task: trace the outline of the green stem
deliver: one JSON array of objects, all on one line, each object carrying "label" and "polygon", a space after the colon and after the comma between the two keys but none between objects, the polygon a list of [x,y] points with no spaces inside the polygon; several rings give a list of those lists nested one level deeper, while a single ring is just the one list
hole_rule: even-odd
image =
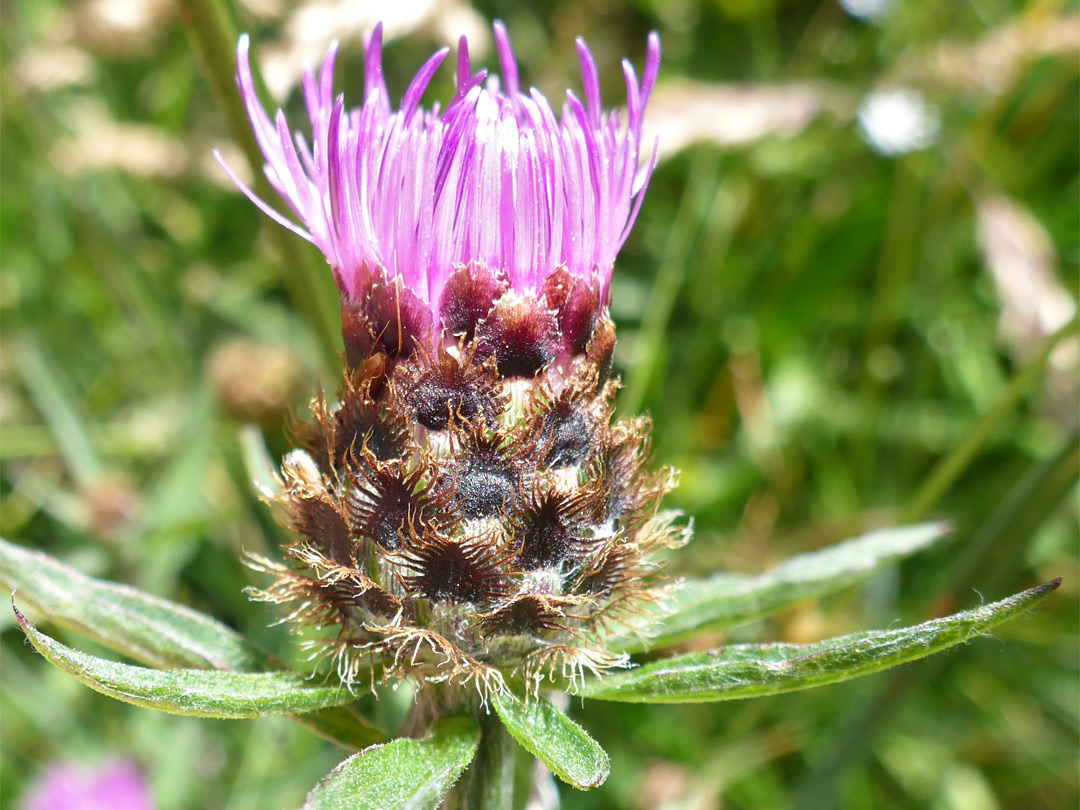
[{"label": "green stem", "polygon": [[905,509],[901,523],[909,523],[922,519],[942,498],[975,458],[980,450],[1004,421],[1014,410],[1027,392],[1041,379],[1054,349],[1065,339],[1076,334],[1079,322],[1075,316],[1071,321],[1048,338],[1038,356],[1014,377],[994,407],[984,414],[956,448],[932,470]]},{"label": "green stem", "polygon": [[478,751],[472,763],[461,779],[451,790],[444,801],[443,810],[511,810],[513,803],[516,746],[509,733],[495,713],[485,714],[482,710],[478,717],[481,728],[481,739]]},{"label": "green stem", "polygon": [[[203,65],[214,96],[225,118],[231,137],[239,144],[251,169],[255,194],[266,200],[273,200],[276,194],[263,173],[264,160],[249,124],[243,102],[235,84],[235,52],[237,33],[219,0],[180,0],[180,12],[191,42]],[[330,274],[319,270],[312,262],[310,254],[294,235],[275,225],[271,229],[281,257],[279,268],[282,284],[320,342],[328,362],[328,368],[336,368],[338,364],[339,340],[334,325],[338,317],[332,299],[328,294]]]},{"label": "green stem", "polygon": [[480,743],[474,759],[464,774],[444,798],[440,810],[513,810],[516,745],[497,714],[483,706],[476,691],[458,686],[426,683],[418,691],[408,715],[398,733],[406,736],[421,736],[438,719],[447,715],[472,714],[476,719],[481,731]]}]

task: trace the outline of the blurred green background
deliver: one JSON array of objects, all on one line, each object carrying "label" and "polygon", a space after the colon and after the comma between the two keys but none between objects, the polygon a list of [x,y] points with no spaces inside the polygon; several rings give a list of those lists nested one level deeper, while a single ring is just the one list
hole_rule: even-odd
[{"label": "blurred green background", "polygon": [[[600,0],[590,3],[439,0],[385,5],[351,0],[234,0],[225,11],[234,29],[250,31],[269,88],[300,125],[297,70],[339,36],[345,60],[337,85],[359,103],[361,33],[386,19],[388,84],[397,98],[433,48],[469,33],[475,61],[494,64],[488,21],[506,20],[526,78],[553,98],[579,83],[572,38],[583,33],[600,65],[606,105],[623,103],[619,57],[642,62],[647,31],[660,31],[665,59],[648,123],[661,137],[662,158],[613,282],[622,411],[653,414],[655,457],[684,471],[670,504],[696,516],[697,538],[672,564],[677,574],[762,570],[788,555],[883,525],[944,516],[956,522],[953,541],[856,590],[737,631],[734,638],[802,641],[965,609],[1057,575],[1066,582],[1040,612],[945,656],[842,686],[741,703],[654,708],[573,701],[572,712],[612,753],[613,775],[599,791],[561,793],[564,808],[920,808],[974,810],[1075,808],[1078,790],[1077,346],[1073,327],[1079,258],[1080,18],[1073,3],[981,0],[939,4],[897,0]],[[246,481],[239,437],[243,423],[258,422],[275,454],[287,449],[282,417],[303,407],[318,377],[336,386],[334,292],[321,255],[271,224],[231,188],[209,154],[217,146],[243,168],[243,146],[230,139],[231,79],[208,81],[204,45],[206,0],[5,0],[0,4],[1,200],[0,517],[6,538],[45,550],[93,575],[124,581],[213,614],[286,658],[298,657],[293,640],[241,592],[255,577],[238,563],[240,549],[271,550],[281,537]],[[0,806],[11,807],[51,761],[133,756],[147,772],[159,808],[291,809],[342,754],[287,720],[209,721],[162,715],[114,702],[61,675],[31,651],[2,610]],[[452,71],[443,69],[428,99],[449,97]]]}]

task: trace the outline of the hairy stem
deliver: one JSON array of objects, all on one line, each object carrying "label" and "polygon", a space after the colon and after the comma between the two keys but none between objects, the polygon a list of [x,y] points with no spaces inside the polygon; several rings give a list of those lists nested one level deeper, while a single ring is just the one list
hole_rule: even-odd
[{"label": "hairy stem", "polygon": [[478,717],[481,727],[481,739],[478,751],[472,763],[461,779],[451,790],[444,801],[443,810],[511,810],[513,802],[515,763],[515,744],[502,722],[495,713],[487,714],[481,712]]},{"label": "hairy stem", "polygon": [[406,736],[420,737],[437,720],[444,715],[467,713],[475,717],[481,729],[481,739],[476,755],[465,773],[444,799],[441,810],[510,810],[513,806],[516,746],[511,736],[497,715],[481,704],[478,694],[474,691],[455,686],[428,683],[422,686],[400,732]]}]

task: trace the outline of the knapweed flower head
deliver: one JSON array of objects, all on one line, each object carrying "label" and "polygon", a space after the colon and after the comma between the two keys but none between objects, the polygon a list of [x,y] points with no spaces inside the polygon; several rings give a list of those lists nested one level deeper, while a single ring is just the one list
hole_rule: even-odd
[{"label": "knapweed flower head", "polygon": [[456,92],[445,110],[419,108],[420,98],[447,51],[426,62],[394,112],[382,78],[379,29],[367,43],[364,105],[348,114],[332,89],[333,47],[318,78],[309,71],[304,83],[313,141],[291,136],[280,111],[272,124],[255,98],[244,39],[239,48],[239,84],[267,162],[266,174],[305,226],[296,226],[256,199],[258,206],[324,250],[341,291],[347,366],[338,404],[314,399],[312,424],[296,426],[302,447],[285,457],[275,501],[300,540],[287,549],[288,565],[259,558],[254,564],[277,579],[256,598],[294,606],[288,618],[323,631],[314,641],[336,660],[341,679],[350,684],[367,674],[476,684],[483,693],[516,675],[536,689],[546,675],[574,680],[628,661],[604,642],[618,622],[649,609],[663,596],[653,552],[686,542],[689,530],[658,507],[676,479],[671,469],[648,472],[648,423],[642,419],[611,421],[616,383],[609,378],[615,335],[606,304],[615,257],[636,215],[652,167],[641,155],[644,108],[658,71],[659,40],[650,36],[643,82],[626,62],[626,113],[602,111],[596,67],[584,43],[579,43],[586,102],[569,93],[560,119],[539,92],[521,93],[513,52],[503,27],[494,27],[506,87],[471,68],[465,40],[459,47]]},{"label": "knapweed flower head", "polygon": [[[761,575],[722,574],[675,584],[662,578],[659,553],[687,542],[691,526],[660,506],[677,478],[671,469],[650,470],[647,420],[613,418],[615,333],[608,306],[612,266],[636,214],[653,164],[642,155],[645,106],[656,79],[660,47],[650,37],[642,82],[626,64],[626,112],[602,111],[596,67],[581,43],[585,103],[570,94],[559,119],[539,93],[521,94],[509,40],[495,27],[505,87],[472,70],[464,41],[459,52],[456,90],[445,110],[420,108],[421,97],[445,52],[426,63],[394,112],[381,76],[379,31],[368,41],[364,105],[349,114],[331,90],[334,51],[304,86],[312,123],[310,139],[291,135],[280,111],[272,123],[255,98],[244,39],[239,48],[239,84],[267,162],[267,175],[293,211],[291,219],[256,200],[275,219],[323,248],[341,292],[346,367],[337,401],[314,397],[311,422],[294,424],[294,445],[274,478],[255,473],[291,534],[282,560],[250,556],[251,567],[269,575],[252,597],[274,604],[336,672],[318,680],[281,666],[251,642],[208,616],[124,586],[93,580],[42,553],[0,540],[0,580],[38,611],[147,666],[111,661],[70,648],[38,630],[12,603],[20,629],[45,659],[97,690],[130,703],[188,715],[235,718],[282,714],[356,752],[309,792],[304,808],[442,806],[445,810],[505,804],[519,785],[511,736],[563,781],[583,790],[602,784],[610,769],[608,757],[588,733],[537,693],[550,686],[600,700],[639,703],[701,703],[788,692],[871,674],[962,643],[1027,610],[1060,585],[1060,579],[992,604],[909,627],[856,633],[806,644],[750,643],[668,656],[616,673],[650,641],[658,650],[854,584],[927,546],[947,530],[941,523],[877,532],[791,559]],[[354,688],[406,679],[417,688],[407,718],[388,734],[365,717]],[[73,808],[81,795],[102,795],[116,808],[145,797],[111,790],[133,780],[78,781],[62,771],[40,802]]]},{"label": "knapweed flower head", "polygon": [[[309,69],[303,82],[312,138],[292,134],[280,109],[272,122],[255,95],[245,36],[238,47],[239,87],[266,162],[266,175],[300,221],[297,225],[246,190],[258,206],[278,222],[316,244],[326,256],[343,297],[350,351],[356,356],[373,339],[392,351],[412,351],[414,341],[434,328],[470,335],[498,298],[509,292],[538,299],[556,314],[557,322],[532,325],[545,356],[559,349],[582,347],[596,312],[607,295],[615,259],[636,217],[656,156],[643,166],[643,114],[661,61],[658,37],[650,36],[642,81],[625,60],[626,111],[603,111],[596,65],[583,40],[577,44],[583,79],[584,101],[569,91],[559,117],[539,91],[522,92],[514,53],[503,25],[493,26],[504,82],[482,70],[473,73],[465,37],[459,42],[455,94],[446,107],[420,108],[421,98],[449,51],[443,48],[424,64],[394,111],[382,73],[381,25],[366,42],[363,106],[349,111],[332,89],[336,47],[332,44],[318,75]],[[505,336],[488,334],[488,344]]]}]

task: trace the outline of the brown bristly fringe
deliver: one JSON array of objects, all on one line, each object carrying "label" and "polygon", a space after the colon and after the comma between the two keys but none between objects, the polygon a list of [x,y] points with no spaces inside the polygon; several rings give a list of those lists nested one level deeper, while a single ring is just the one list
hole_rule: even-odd
[{"label": "brown bristly fringe", "polygon": [[[336,406],[320,392],[311,403],[312,423],[293,430],[303,447],[284,459],[274,502],[285,527],[296,533],[281,563],[251,556],[247,564],[274,578],[266,589],[250,589],[253,598],[285,606],[287,622],[316,631],[305,644],[347,684],[408,678],[476,689],[484,700],[510,677],[523,677],[532,696],[548,681],[562,680],[577,690],[585,678],[628,665],[628,658],[612,645],[624,626],[647,637],[649,621],[668,597],[658,553],[685,544],[692,530],[660,505],[678,478],[670,468],[652,469],[648,418],[614,420],[614,398],[620,384],[609,377],[615,330],[606,312],[591,312],[599,291],[563,273],[536,299],[509,291],[496,275],[456,276],[458,298],[431,329],[402,347],[403,334],[426,318],[401,291],[372,289],[378,299],[343,306],[349,360]],[[371,330],[372,318],[391,314],[398,335]]]},{"label": "brown bristly fringe", "polygon": [[552,645],[538,649],[526,656],[524,663],[517,671],[521,673],[526,685],[527,692],[535,696],[539,691],[544,679],[554,683],[557,679],[556,672],[569,686],[570,692],[576,692],[583,685],[586,670],[596,677],[602,677],[606,671],[617,668],[627,668],[631,662],[626,654],[565,645]]}]

